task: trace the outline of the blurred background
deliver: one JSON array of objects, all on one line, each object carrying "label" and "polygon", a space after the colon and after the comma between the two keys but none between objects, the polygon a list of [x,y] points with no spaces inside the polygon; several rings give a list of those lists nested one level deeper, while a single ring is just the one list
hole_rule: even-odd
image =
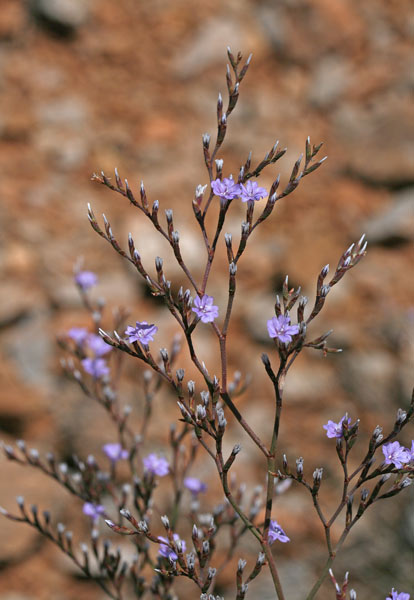
[{"label": "blurred background", "polygon": [[[111,308],[119,304],[131,309],[131,322],[144,319],[159,324],[158,348],[166,345],[177,329],[167,313],[148,293],[134,271],[91,230],[85,212],[89,201],[97,216],[105,212],[119,241],[125,246],[129,230],[149,270],[156,254],[164,257],[167,277],[176,286],[186,284],[164,246],[139,213],[121,197],[90,181],[93,172],[118,170],[137,191],[143,178],[150,201],[160,199],[161,210],[173,208],[186,262],[199,277],[205,259],[191,207],[195,187],[208,181],[202,158],[201,134],[214,133],[217,92],[225,93],[226,46],[254,55],[223,147],[224,174],[236,173],[251,149],[257,164],[278,138],[288,153],[261,176],[260,184],[268,188],[279,172],[285,183],[308,135],[315,144],[323,140],[328,161],[283,202],[252,238],[239,267],[239,294],[230,331],[230,368],[252,376],[252,385],[237,402],[245,417],[267,440],[273,412],[272,388],[264,378],[259,354],[273,351],[264,327],[286,274],[312,301],[317,273],[328,262],[334,267],[342,252],[365,231],[369,242],[369,254],[329,295],[327,306],[311,331],[317,335],[334,327],[331,343],[345,352],[325,358],[311,350],[297,361],[286,384],[284,423],[281,445],[291,461],[303,455],[307,474],[322,465],[331,482],[325,485],[324,507],[332,511],[341,489],[333,441],[327,439],[321,426],[329,419],[338,421],[345,412],[361,420],[361,441],[355,449],[355,461],[363,455],[370,432],[379,424],[390,430],[398,407],[407,407],[412,382],[414,313],[413,302],[414,160],[412,43],[414,16],[408,0],[206,0],[200,4],[185,0],[30,0],[0,0],[0,273],[2,277],[0,303],[0,433],[8,444],[21,437],[42,453],[52,449],[63,459],[95,453],[115,435],[106,416],[61,375],[56,335],[72,327],[89,325],[73,283],[73,264],[83,255],[85,268],[97,272],[100,284],[92,294],[106,298],[109,329]],[[393,586],[400,591],[411,591],[414,527],[411,491],[373,506],[352,533],[334,569],[339,581],[349,569],[351,585],[362,599],[383,599]],[[104,598],[98,588],[83,581],[69,562],[30,528],[0,520],[0,600],[63,600]],[[293,542],[276,548],[288,600],[303,599],[325,559],[323,535],[304,490],[292,487],[276,501],[275,515]],[[18,493],[52,511],[53,518],[74,526],[78,540],[88,527],[80,505],[40,474],[0,458],[0,503],[12,511]],[[228,444],[240,441],[244,450],[234,470],[250,491],[260,482],[261,458],[236,425],[231,428]],[[168,434],[168,424],[179,416],[174,399],[165,390],[155,402],[156,420],[150,449],[163,447]],[[138,417],[142,409],[136,363],[126,360],[124,402],[132,404]],[[208,289],[223,309],[227,285],[224,243]],[[198,329],[196,342],[211,373],[217,372],[217,350],[208,328]],[[234,202],[225,229],[237,237],[245,212]],[[252,589],[251,598],[272,598],[270,582],[263,576]],[[214,470],[200,454],[199,470],[215,496]],[[238,555],[253,561],[258,549],[246,538]],[[234,569],[223,575],[221,593],[233,585]],[[177,363],[186,367],[186,380],[195,376],[183,351]],[[329,583],[317,596],[323,600],[334,597]],[[196,598],[194,587],[179,598]],[[413,430],[399,440],[408,445]],[[204,497],[205,512],[212,509]]]}]

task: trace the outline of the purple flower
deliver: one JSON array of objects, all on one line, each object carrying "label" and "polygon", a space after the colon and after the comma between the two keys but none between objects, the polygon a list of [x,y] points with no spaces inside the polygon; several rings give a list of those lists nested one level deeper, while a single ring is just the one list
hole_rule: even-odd
[{"label": "purple flower", "polygon": [[391,595],[389,596],[387,596],[386,600],[410,600],[410,594],[402,592],[399,593],[392,588]]},{"label": "purple flower", "polygon": [[100,357],[112,350],[112,347],[104,342],[104,340],[98,335],[92,334],[87,335],[87,343],[88,347],[92,350],[96,357]]},{"label": "purple flower", "polygon": [[72,328],[67,332],[67,336],[73,340],[74,340],[77,345],[82,345],[88,336],[88,331],[84,328]]},{"label": "purple flower", "polygon": [[136,321],[136,327],[128,326],[125,333],[129,338],[129,342],[133,342],[136,341],[141,343],[147,346],[149,341],[153,341],[153,337],[159,328],[152,324],[148,324],[146,321],[140,322]]},{"label": "purple flower", "polygon": [[[162,536],[158,536],[158,540],[165,543],[160,544],[159,554],[164,557],[168,559],[174,560],[174,561],[178,559],[178,555],[168,544],[170,543],[168,539]],[[180,539],[178,534],[174,533],[173,538],[175,543],[181,542],[182,553],[186,551],[186,545],[185,541]]]},{"label": "purple flower", "polygon": [[404,463],[405,464],[411,461],[411,454],[409,450],[400,445],[398,441],[394,441],[383,445],[382,449],[385,457],[384,463],[388,465],[393,464],[397,468],[402,468]]},{"label": "purple flower", "polygon": [[121,443],[106,443],[102,448],[103,451],[109,459],[114,463],[122,459],[126,459],[130,456],[128,450],[122,448]]},{"label": "purple flower", "polygon": [[96,285],[98,280],[97,276],[94,272],[90,271],[80,271],[75,274],[75,281],[80,288],[84,291]]},{"label": "purple flower", "polygon": [[271,544],[277,540],[283,543],[289,542],[290,540],[283,530],[277,522],[276,520],[271,520],[270,523],[268,534],[269,543]]},{"label": "purple flower", "polygon": [[411,449],[412,450],[407,449],[410,453],[411,457],[411,461],[414,461],[414,440],[412,440]]},{"label": "purple flower", "polygon": [[103,506],[99,504],[97,505],[94,504],[90,502],[85,502],[82,509],[84,514],[90,517],[94,522],[97,521],[100,516],[104,514],[105,510]]},{"label": "purple flower", "polygon": [[235,198],[240,196],[240,186],[234,182],[231,174],[229,178],[224,178],[223,180],[217,179],[211,182],[211,186],[214,194],[224,200],[231,200]]},{"label": "purple flower", "polygon": [[192,309],[201,320],[204,324],[205,323],[213,322],[216,317],[218,317],[218,306],[213,305],[214,300],[212,296],[204,295],[201,299],[198,295],[194,300],[194,305]]},{"label": "purple flower", "polygon": [[[343,435],[343,424],[346,420],[346,415],[344,415],[341,420],[337,423],[333,422],[334,421],[329,420],[327,424],[323,425],[323,428],[326,430],[327,434],[326,434],[328,438],[341,438]],[[352,418],[348,418],[347,423],[349,427]]]},{"label": "purple flower", "polygon": [[243,184],[240,185],[240,197],[243,202],[258,201],[267,196],[268,194],[266,189],[258,186],[257,182],[253,182],[249,180],[245,185]]},{"label": "purple flower", "polygon": [[143,459],[144,468],[151,473],[160,477],[167,475],[169,472],[169,464],[167,460],[163,457],[159,457],[154,453],[152,453]]},{"label": "purple flower", "polygon": [[81,362],[84,369],[87,373],[91,375],[94,379],[98,379],[104,376],[109,374],[110,371],[105,360],[101,358],[84,358]]},{"label": "purple flower", "polygon": [[196,478],[190,477],[188,477],[184,479],[184,486],[195,496],[207,490],[207,485],[203,482]]},{"label": "purple flower", "polygon": [[270,338],[277,338],[280,342],[287,343],[292,342],[292,335],[296,335],[299,331],[299,325],[290,325],[290,319],[289,315],[281,315],[278,317],[274,317],[267,321],[267,327]]}]

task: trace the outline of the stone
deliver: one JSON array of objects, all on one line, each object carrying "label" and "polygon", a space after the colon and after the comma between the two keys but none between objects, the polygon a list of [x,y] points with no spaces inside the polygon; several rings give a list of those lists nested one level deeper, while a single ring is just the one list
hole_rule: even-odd
[{"label": "stone", "polygon": [[388,246],[406,242],[412,241],[414,237],[414,185],[393,194],[390,206],[384,210],[373,216],[365,223],[360,228],[365,231],[370,244],[375,244]]},{"label": "stone", "polygon": [[344,158],[344,167],[354,176],[375,185],[386,185],[390,187],[400,187],[412,184],[414,179],[414,148],[410,141],[414,136],[414,114],[408,98],[405,94],[389,93],[384,93],[376,98],[375,104],[366,107],[352,103],[343,103],[333,115],[333,134],[342,148],[341,153]]},{"label": "stone", "polygon": [[346,61],[340,55],[327,55],[316,62],[313,74],[310,79],[310,88],[308,94],[309,102],[318,108],[327,108],[340,98],[347,87],[349,83],[350,67]]},{"label": "stone", "polygon": [[29,5],[32,15],[46,28],[52,30],[55,34],[66,35],[73,34],[80,26],[84,25],[87,19],[89,11],[89,4],[88,0],[31,0]]},{"label": "stone", "polygon": [[239,23],[232,19],[213,18],[208,21],[197,31],[193,35],[189,42],[180,47],[173,62],[173,67],[177,76],[184,79],[195,75],[214,64],[223,61],[223,53],[229,44],[234,52],[245,45],[243,42],[243,35]]}]

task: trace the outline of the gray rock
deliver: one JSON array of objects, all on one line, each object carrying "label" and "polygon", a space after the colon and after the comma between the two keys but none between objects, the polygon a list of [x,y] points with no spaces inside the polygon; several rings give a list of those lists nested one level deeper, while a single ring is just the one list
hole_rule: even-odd
[{"label": "gray rock", "polygon": [[38,120],[42,126],[56,126],[60,127],[65,126],[72,128],[82,129],[88,117],[88,109],[83,99],[76,96],[66,96],[52,101],[42,103],[37,106],[36,113]]},{"label": "gray rock", "polygon": [[311,84],[308,94],[309,101],[315,106],[319,108],[325,108],[333,104],[342,94],[347,87],[349,82],[350,68],[342,57],[335,55],[327,55],[317,62],[314,71],[310,80]]},{"label": "gray rock", "polygon": [[395,243],[413,240],[414,234],[414,186],[413,186],[396,193],[392,197],[392,203],[386,210],[382,211],[362,225],[362,230],[364,230],[370,243],[388,245]]},{"label": "gray rock", "polygon": [[414,137],[414,125],[413,111],[408,98],[404,95],[393,93],[384,93],[382,97],[377,97],[375,105],[366,108],[349,103],[344,103],[336,112],[333,118],[334,126],[333,131],[343,148],[343,155],[345,159],[344,167],[355,176],[361,179],[377,185],[399,186],[412,184],[414,177],[414,147],[410,140]]},{"label": "gray rock", "polygon": [[30,9],[33,15],[41,22],[56,33],[63,34],[73,33],[78,28],[86,22],[89,10],[89,4],[88,0],[31,0],[30,5]]},{"label": "gray rock", "polygon": [[398,377],[395,363],[392,356],[387,352],[378,350],[369,352],[357,351],[344,356],[339,373],[342,384],[345,389],[356,397],[361,404],[366,407],[383,406],[389,403],[389,399],[395,392],[396,378]]},{"label": "gray rock", "polygon": [[204,24],[202,28],[195,32],[189,42],[181,47],[173,61],[173,67],[177,76],[181,78],[191,77],[217,62],[222,62],[223,58],[223,53],[229,44],[236,53],[239,48],[243,47],[243,35],[238,22],[229,18],[224,19],[219,18],[215,19],[211,19]]}]

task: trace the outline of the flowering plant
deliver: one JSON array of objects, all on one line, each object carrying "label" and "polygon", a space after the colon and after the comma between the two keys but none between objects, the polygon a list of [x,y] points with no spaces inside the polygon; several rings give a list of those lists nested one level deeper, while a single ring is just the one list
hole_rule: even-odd
[{"label": "flowering plant", "polygon": [[[266,566],[271,574],[275,598],[285,600],[277,559],[294,536],[275,519],[274,500],[277,487],[291,481],[306,488],[326,538],[327,556],[317,581],[311,586],[306,600],[313,600],[326,577],[330,574],[337,599],[347,599],[348,575],[340,587],[330,569],[350,531],[373,503],[396,495],[410,484],[414,475],[414,446],[409,450],[395,439],[414,416],[414,399],[406,410],[400,409],[391,430],[384,435],[380,426],[372,432],[364,458],[356,468],[350,469],[349,457],[359,435],[359,419],[354,422],[346,413],[338,423],[331,420],[324,426],[327,437],[333,439],[343,475],[343,489],[337,506],[330,516],[320,501],[323,467],[315,467],[312,476],[305,475],[303,457],[296,459],[293,469],[279,446],[285,379],[300,353],[308,348],[322,351],[324,355],[341,351],[327,346],[328,332],[309,340],[307,327],[320,313],[332,288],[365,256],[367,245],[363,236],[343,253],[328,283],[328,264],[318,274],[314,304],[305,316],[307,301],[299,289],[291,289],[286,276],[281,295],[275,299],[275,316],[268,315],[267,328],[275,349],[275,360],[262,353],[263,367],[274,391],[275,411],[270,444],[263,440],[242,415],[235,403],[240,380],[228,381],[228,336],[240,260],[255,229],[272,214],[275,204],[293,192],[304,178],[320,167],[326,158],[316,159],[322,144],[315,146],[307,139],[304,152],[295,163],[287,183],[279,192],[280,176],[267,190],[256,181],[266,167],[277,162],[287,152],[276,144],[254,168],[251,153],[236,176],[223,177],[223,160],[217,157],[226,136],[229,117],[237,104],[240,86],[249,66],[251,56],[243,65],[241,53],[234,57],[229,48],[227,76],[228,102],[226,110],[220,94],[217,104],[217,136],[212,147],[210,134],[203,135],[203,153],[210,184],[197,186],[192,206],[207,254],[202,281],[198,281],[182,257],[179,232],[175,229],[172,209],[165,210],[166,224],[162,223],[157,199],[150,205],[143,183],[138,200],[127,182],[116,171],[114,182],[102,172],[93,179],[129,200],[168,243],[191,289],[174,291],[164,273],[163,259],[155,258],[155,276],[144,265],[130,233],[127,252],[118,241],[106,216],[102,228],[90,207],[87,215],[93,230],[134,267],[152,294],[162,299],[180,331],[202,388],[196,394],[196,382],[185,378],[185,369],[173,367],[178,360],[179,345],[175,338],[170,350],[161,348],[158,359],[153,353],[160,327],[144,320],[126,326],[124,313],[117,314],[113,334],[102,328],[102,306],[91,299],[89,292],[98,283],[95,273],[78,270],[74,276],[85,306],[93,318],[94,333],[74,326],[59,343],[71,357],[63,360],[64,370],[81,388],[86,396],[98,402],[108,413],[116,429],[117,439],[101,446],[110,470],[100,466],[96,457],[74,458],[74,466],[58,463],[52,453],[43,458],[21,440],[15,446],[3,446],[8,459],[34,467],[56,480],[83,503],[83,512],[91,522],[91,548],[83,542],[79,553],[73,546],[71,533],[61,524],[53,529],[49,512],[40,515],[36,506],[27,508],[22,497],[18,498],[19,513],[0,509],[7,518],[31,525],[68,555],[86,576],[94,579],[111,599],[122,600],[127,592],[137,598],[150,596],[166,600],[174,598],[173,585],[178,576],[192,580],[202,600],[215,600],[221,566],[216,560],[220,532],[229,527],[232,541],[224,564],[230,563],[240,538],[250,535],[258,550],[255,561],[246,575],[247,561],[238,559],[235,578],[237,600],[245,598],[251,583]],[[229,417],[235,420],[255,445],[263,460],[264,493],[257,487],[248,503],[242,489],[236,489],[231,479],[242,446],[236,443],[228,454],[225,443]],[[169,455],[145,451],[152,399],[164,383],[177,397],[181,429],[171,428]],[[145,365],[142,386],[146,407],[139,432],[130,425],[131,407],[120,404],[114,359],[126,353]],[[223,234],[228,264],[228,289],[226,305],[221,311],[207,290],[225,221],[233,202],[247,203],[238,246],[230,233]],[[207,483],[189,474],[199,450],[214,464],[225,500],[207,514],[200,512],[200,495],[207,492]],[[216,338],[220,361],[220,375],[211,375],[195,347],[194,331],[207,325]],[[131,561],[107,541],[102,541],[97,524],[103,516],[110,531],[130,539],[135,552]],[[173,483],[173,501],[167,514],[158,519],[155,511],[159,479],[171,476]],[[216,227],[210,232],[206,218],[217,197],[219,206]],[[123,460],[129,470],[129,481],[120,483],[118,465]],[[408,600],[409,594],[391,590],[392,599]],[[183,516],[192,523],[191,533],[185,531]],[[384,457],[377,467],[372,466],[381,449]],[[192,495],[187,511],[183,502],[184,494]],[[165,535],[154,533],[162,523]],[[351,589],[349,598],[356,599],[356,592]],[[264,206],[257,204],[267,197]],[[290,317],[296,307],[296,318]]]}]

